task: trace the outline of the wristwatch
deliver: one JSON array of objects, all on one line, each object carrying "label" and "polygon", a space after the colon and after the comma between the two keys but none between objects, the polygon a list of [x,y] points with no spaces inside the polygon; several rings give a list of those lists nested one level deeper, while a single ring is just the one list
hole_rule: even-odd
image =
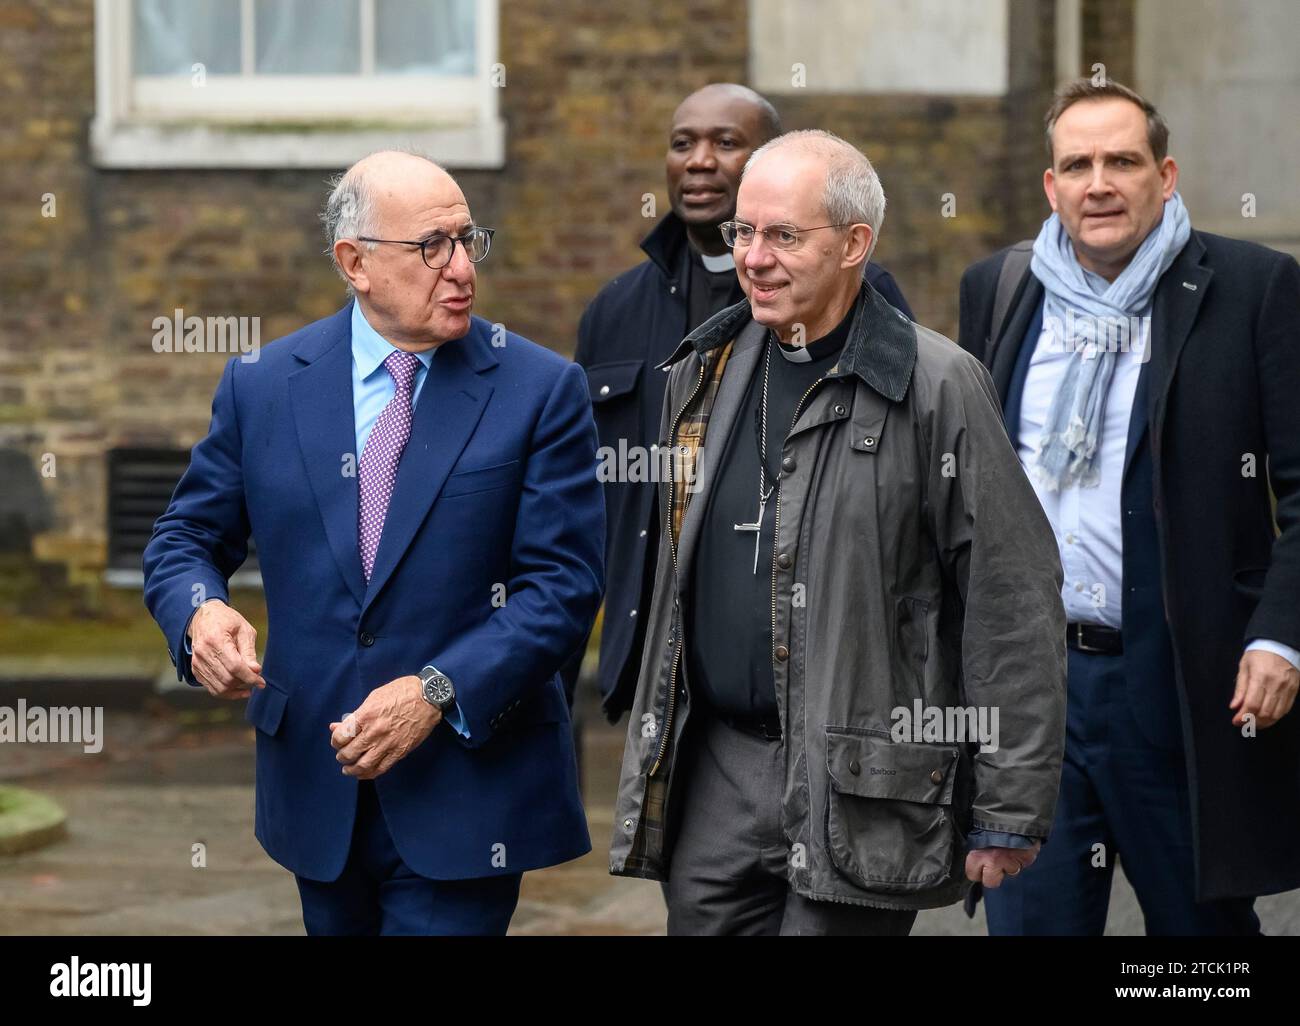
[{"label": "wristwatch", "polygon": [[420,670],[418,675],[421,681],[423,698],[428,703],[440,709],[445,716],[455,704],[455,689],[451,680],[431,665],[427,665]]}]

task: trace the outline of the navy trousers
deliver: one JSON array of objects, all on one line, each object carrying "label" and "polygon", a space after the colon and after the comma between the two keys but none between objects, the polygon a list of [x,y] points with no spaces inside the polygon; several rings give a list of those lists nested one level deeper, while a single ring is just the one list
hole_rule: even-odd
[{"label": "navy trousers", "polygon": [[1252,898],[1195,902],[1190,801],[1183,750],[1156,747],[1146,740],[1134,716],[1125,686],[1124,657],[1068,650],[1067,737],[1058,804],[1051,833],[1034,864],[983,895],[991,935],[1099,935],[1104,933],[1114,867],[1118,858],[1140,902],[1148,935],[1247,935],[1261,932]]},{"label": "navy trousers", "polygon": [[453,881],[432,880],[417,875],[406,865],[395,848],[384,819],[373,781],[359,781],[358,804],[348,861],[338,880],[323,883],[296,876],[302,903],[304,925],[308,935],[505,935],[517,903],[522,873]]}]

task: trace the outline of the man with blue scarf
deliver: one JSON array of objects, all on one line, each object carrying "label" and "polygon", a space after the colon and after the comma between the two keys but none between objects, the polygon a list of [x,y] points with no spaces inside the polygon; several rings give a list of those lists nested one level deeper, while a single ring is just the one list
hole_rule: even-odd
[{"label": "man with blue scarf", "polygon": [[1255,896],[1300,887],[1300,715],[1292,712],[1300,677],[1300,268],[1292,257],[1252,244],[1195,231],[1177,189],[1178,167],[1167,154],[1168,127],[1151,103],[1121,84],[1082,79],[1062,87],[1045,119],[1051,164],[1043,178],[1052,212],[1034,243],[1020,243],[970,267],[961,282],[960,344],[987,364],[1000,394],[1007,429],[1056,533],[1063,569],[1069,655],[1066,747],[1055,824],[1035,864],[985,897],[991,934],[1102,934],[1114,867],[1120,861],[1141,905],[1149,935],[1258,934]]}]

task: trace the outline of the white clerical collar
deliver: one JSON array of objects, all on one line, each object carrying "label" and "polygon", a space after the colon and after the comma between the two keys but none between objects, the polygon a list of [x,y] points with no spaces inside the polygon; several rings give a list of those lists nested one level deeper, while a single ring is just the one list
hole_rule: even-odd
[{"label": "white clerical collar", "polygon": [[812,357],[807,347],[805,346],[796,347],[792,349],[781,343],[773,332],[773,340],[777,343],[776,348],[783,358],[789,362],[794,363],[804,363],[811,362]]},{"label": "white clerical collar", "polygon": [[715,273],[730,271],[735,272],[735,264],[732,256],[730,252],[715,256],[702,253],[699,254],[706,270]]}]

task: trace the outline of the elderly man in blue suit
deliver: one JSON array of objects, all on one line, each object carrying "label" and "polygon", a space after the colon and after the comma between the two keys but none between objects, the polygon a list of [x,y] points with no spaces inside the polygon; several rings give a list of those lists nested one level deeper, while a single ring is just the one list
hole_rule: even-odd
[{"label": "elderly man in blue suit", "polygon": [[[585,376],[579,366],[472,314],[478,261],[488,254],[492,230],[476,225],[457,183],[432,161],[407,153],[380,152],[358,162],[336,184],[324,214],[335,263],[355,298],[344,309],[267,346],[256,363],[229,361],[215,392],[211,424],[145,550],[145,600],[165,635],[180,678],[222,699],[245,699],[257,742],[256,835],[269,855],[296,875],[308,934],[504,934],[517,903],[522,872],[571,860],[590,851],[560,667],[588,635],[602,594],[604,515],[595,469],[596,439]],[[257,541],[270,625],[263,659],[257,658],[255,629],[229,604],[228,579],[244,560],[250,535]]]}]

